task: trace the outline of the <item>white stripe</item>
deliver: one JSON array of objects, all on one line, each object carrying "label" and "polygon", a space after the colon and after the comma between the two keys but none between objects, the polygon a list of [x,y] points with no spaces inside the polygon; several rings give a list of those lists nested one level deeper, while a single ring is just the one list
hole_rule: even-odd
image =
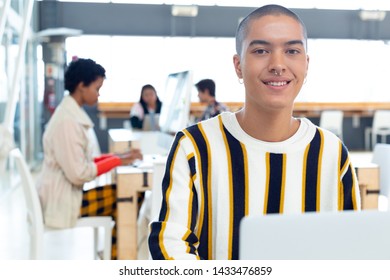
[{"label": "white stripe", "polygon": [[[321,192],[320,211],[337,209],[338,205],[337,201],[338,191],[338,164],[334,164],[338,162],[339,154],[335,151],[339,151],[339,139],[329,131],[323,129],[324,139],[323,158],[321,174]],[[331,189],[325,187],[323,186],[332,186]]]},{"label": "white stripe", "polygon": [[302,177],[303,157],[303,153],[287,154],[286,182],[285,186],[284,211],[286,213],[302,213]]},{"label": "white stripe", "polygon": [[[248,214],[262,214],[264,206],[264,198],[266,182],[266,167],[265,154],[261,149],[256,150],[252,149],[253,150],[248,150],[248,168],[249,196],[249,205]],[[254,177],[253,174],[257,174]]]}]

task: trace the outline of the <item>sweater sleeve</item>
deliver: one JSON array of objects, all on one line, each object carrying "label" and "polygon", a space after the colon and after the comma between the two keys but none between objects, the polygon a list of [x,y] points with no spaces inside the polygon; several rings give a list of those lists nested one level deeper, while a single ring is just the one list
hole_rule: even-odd
[{"label": "sweater sleeve", "polygon": [[121,165],[121,160],[118,156],[113,155],[109,156],[108,156],[102,159],[99,156],[100,160],[96,161],[96,157],[95,159],[95,163],[97,167],[97,176],[106,173],[116,167]]},{"label": "sweater sleeve", "polygon": [[157,221],[151,223],[151,231],[149,237],[149,249],[153,259],[178,259],[182,260],[187,259],[200,259],[197,249],[199,242],[195,228],[200,227],[197,223],[198,206],[196,193],[192,186],[192,179],[189,162],[185,151],[180,144],[181,141],[180,136],[176,136],[167,160],[166,171],[162,183],[162,194],[163,198],[160,213]]},{"label": "sweater sleeve", "polygon": [[341,196],[342,198],[340,202],[340,207],[339,205],[340,210],[361,210],[361,201],[358,182],[354,167],[352,165],[348,151],[344,144],[341,143],[341,153],[340,172],[341,176],[340,181],[340,186],[339,188],[342,194]]}]

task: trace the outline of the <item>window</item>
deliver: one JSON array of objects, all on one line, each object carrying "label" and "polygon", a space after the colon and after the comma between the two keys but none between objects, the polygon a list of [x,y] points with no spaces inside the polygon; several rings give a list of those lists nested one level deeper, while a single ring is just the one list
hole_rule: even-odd
[{"label": "window", "polygon": [[[167,76],[171,73],[189,70],[193,71],[193,80],[195,84],[199,79],[210,78],[215,80],[217,100],[224,102],[244,102],[244,90],[243,85],[239,84],[234,70],[232,58],[235,52],[235,45],[234,38],[199,38],[177,37],[141,37],[107,36],[82,36],[68,38],[66,42],[68,61],[75,55],[79,57],[90,58],[103,65],[107,71],[107,79],[101,90],[100,102],[133,102],[138,101],[141,89],[144,84],[152,84],[160,95],[164,89]],[[307,81],[296,101],[307,102],[363,102],[378,101],[389,102],[390,98],[384,83],[387,79],[388,73],[386,61],[390,61],[390,46],[388,42],[378,41],[350,40],[308,39],[310,61]],[[198,101],[196,91],[194,86],[191,101]]]}]

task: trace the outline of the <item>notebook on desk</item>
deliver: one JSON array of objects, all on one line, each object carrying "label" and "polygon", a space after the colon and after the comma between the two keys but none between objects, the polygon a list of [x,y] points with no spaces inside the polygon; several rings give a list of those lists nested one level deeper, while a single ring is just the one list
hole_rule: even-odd
[{"label": "notebook on desk", "polygon": [[240,226],[239,253],[239,259],[258,260],[264,259],[273,260],[290,260],[294,259],[309,260],[334,260],[341,259],[356,260],[360,259],[375,260],[383,259],[390,260],[390,212],[368,211],[357,212],[353,211],[346,211],[342,212],[297,214],[250,216],[243,218]]}]

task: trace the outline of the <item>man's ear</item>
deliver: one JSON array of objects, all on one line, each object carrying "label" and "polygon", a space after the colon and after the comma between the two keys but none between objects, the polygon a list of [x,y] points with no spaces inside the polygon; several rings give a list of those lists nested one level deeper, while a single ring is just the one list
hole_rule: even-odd
[{"label": "man's ear", "polygon": [[307,64],[306,73],[305,77],[306,77],[308,70],[310,58],[308,54],[307,56]]},{"label": "man's ear", "polygon": [[236,53],[233,57],[233,61],[236,74],[239,79],[242,79],[241,62],[240,56],[237,54]]}]

